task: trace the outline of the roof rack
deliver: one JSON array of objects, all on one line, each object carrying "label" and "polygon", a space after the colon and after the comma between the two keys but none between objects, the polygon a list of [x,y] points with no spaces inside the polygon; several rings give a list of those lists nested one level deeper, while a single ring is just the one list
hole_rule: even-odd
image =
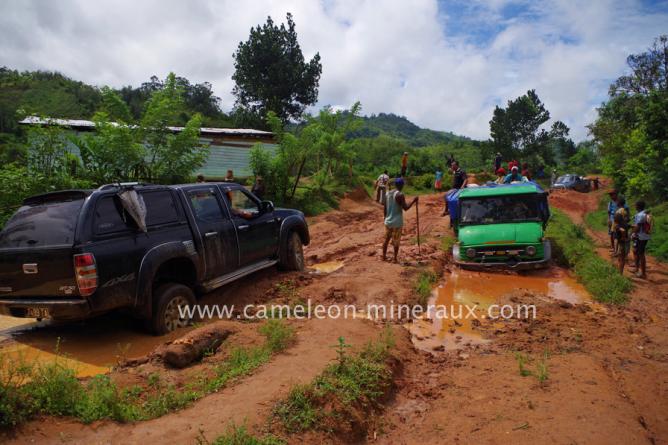
[{"label": "roof rack", "polygon": [[118,183],[105,184],[101,186],[96,190],[101,191],[113,188],[119,188],[139,186],[143,186],[154,185],[150,183],[136,182],[116,182]]}]

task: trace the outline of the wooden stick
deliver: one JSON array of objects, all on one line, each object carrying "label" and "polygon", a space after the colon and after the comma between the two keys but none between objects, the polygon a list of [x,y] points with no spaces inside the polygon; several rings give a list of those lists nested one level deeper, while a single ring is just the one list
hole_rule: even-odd
[{"label": "wooden stick", "polygon": [[416,215],[417,233],[418,253],[420,255],[421,255],[420,238],[420,234],[419,215],[419,202],[420,201],[416,202]]}]

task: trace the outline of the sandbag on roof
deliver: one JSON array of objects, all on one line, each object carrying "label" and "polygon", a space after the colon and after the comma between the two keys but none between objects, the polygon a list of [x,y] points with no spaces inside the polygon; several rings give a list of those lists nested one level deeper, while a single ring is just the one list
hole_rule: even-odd
[{"label": "sandbag on roof", "polygon": [[117,194],[125,211],[132,217],[140,230],[147,233],[146,218],[146,206],[142,196],[137,193],[134,189],[124,189]]}]

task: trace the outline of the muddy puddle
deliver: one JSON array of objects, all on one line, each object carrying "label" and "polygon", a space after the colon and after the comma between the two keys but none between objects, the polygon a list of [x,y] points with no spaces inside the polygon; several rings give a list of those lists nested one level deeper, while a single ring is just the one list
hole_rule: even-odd
[{"label": "muddy puddle", "polygon": [[[411,333],[415,346],[427,351],[460,349],[467,345],[488,343],[478,326],[484,321],[488,327],[494,328],[504,326],[502,321],[490,321],[490,317],[498,317],[502,309],[507,316],[530,310],[509,302],[505,297],[516,291],[528,292],[575,304],[591,301],[585,288],[563,269],[551,269],[525,275],[488,273],[458,270],[446,275],[443,282],[433,289],[429,304],[431,313],[413,321],[407,326]],[[506,303],[510,308],[502,308]]]},{"label": "muddy puddle", "polygon": [[326,262],[314,264],[308,267],[310,269],[317,274],[327,274],[332,273],[340,269],[344,266],[344,261],[329,261],[331,262]]},{"label": "muddy puddle", "polygon": [[58,325],[45,321],[39,323],[23,321],[22,325],[13,318],[9,320],[4,319],[10,317],[0,317],[0,342],[0,354],[5,361],[24,361],[28,363],[51,363],[57,360],[61,363],[76,370],[78,376],[85,377],[107,372],[121,360],[141,356],[149,353],[159,345],[182,336],[188,330],[184,329],[165,336],[157,337],[144,332],[137,323],[115,314],[81,322]]}]

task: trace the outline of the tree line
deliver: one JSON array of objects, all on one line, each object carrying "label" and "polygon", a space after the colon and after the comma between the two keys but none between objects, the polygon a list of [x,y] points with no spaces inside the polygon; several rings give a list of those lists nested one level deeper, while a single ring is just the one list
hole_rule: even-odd
[{"label": "tree line", "polygon": [[[172,73],[164,79],[154,77],[137,88],[95,88],[56,73],[40,72],[21,72],[0,68],[0,156],[4,162],[0,180],[34,182],[19,189],[33,192],[68,186],[138,179],[160,182],[186,181],[206,160],[207,151],[198,138],[201,125],[236,126],[270,129],[277,136],[278,150],[274,155],[257,147],[251,152],[251,165],[255,174],[264,177],[273,199],[283,203],[322,198],[324,191],[354,184],[361,177],[375,176],[385,169],[396,175],[403,152],[409,152],[409,175],[429,177],[437,170],[447,169],[447,160],[453,157],[471,171],[492,170],[492,160],[498,151],[504,158],[525,161],[533,167],[557,167],[583,173],[598,171],[601,165],[620,185],[640,194],[666,190],[665,146],[666,85],[665,74],[665,37],[659,38],[650,52],[628,58],[633,73],[618,80],[611,90],[611,98],[599,111],[599,119],[590,127],[594,139],[576,145],[569,136],[570,129],[560,120],[554,120],[534,89],[494,109],[490,122],[490,140],[477,141],[443,132],[422,129],[400,116],[385,113],[362,118],[359,102],[347,110],[335,110],[326,106],[313,115],[305,111],[317,102],[321,65],[319,53],[307,61],[300,47],[293,18],[289,13],[284,24],[276,24],[270,16],[264,24],[251,28],[248,40],[240,42],[234,54],[235,103],[230,114],[225,114],[209,83],[193,83]],[[52,127],[21,129],[16,124],[18,116],[41,106],[51,117],[92,118],[97,131],[81,136],[66,135]],[[168,130],[167,126],[184,126],[180,134]],[[72,146],[77,148],[79,157],[70,155]]]}]

